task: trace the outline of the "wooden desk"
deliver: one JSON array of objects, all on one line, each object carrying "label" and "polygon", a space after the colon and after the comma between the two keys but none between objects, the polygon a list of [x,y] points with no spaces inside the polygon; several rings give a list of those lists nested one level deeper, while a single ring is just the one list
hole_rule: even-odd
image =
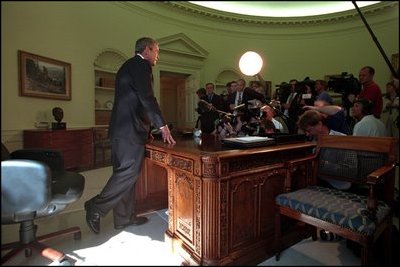
[{"label": "wooden desk", "polygon": [[[146,145],[146,163],[139,184],[144,184],[144,177],[160,184],[167,182],[169,219],[166,234],[166,238],[174,252],[181,254],[190,265],[221,265],[256,264],[273,255],[275,205],[274,200],[275,196],[284,191],[284,180],[286,173],[284,166],[285,161],[311,154],[315,144],[308,142],[239,150],[221,147],[220,141],[213,138],[204,136],[200,145],[196,143],[193,138],[185,138],[177,139],[177,145],[170,147],[159,140]],[[288,246],[298,241],[299,231],[288,231],[287,239],[283,238],[283,243]],[[305,178],[296,180],[301,187],[305,182]],[[141,203],[140,198],[137,203]]]},{"label": "wooden desk", "polygon": [[92,167],[93,161],[93,132],[92,128],[72,128],[74,129],[59,130],[37,129],[23,131],[24,148],[43,148],[54,149],[62,151],[64,159],[64,167],[67,169],[86,169]]}]

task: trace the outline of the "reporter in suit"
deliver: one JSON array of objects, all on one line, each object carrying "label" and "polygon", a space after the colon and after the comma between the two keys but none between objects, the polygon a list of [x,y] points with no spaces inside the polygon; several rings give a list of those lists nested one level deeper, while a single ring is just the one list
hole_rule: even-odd
[{"label": "reporter in suit", "polygon": [[223,111],[224,107],[224,102],[222,97],[214,92],[214,87],[215,87],[213,83],[210,82],[205,85],[206,95],[205,95],[199,99],[203,100],[211,104],[205,109],[201,109],[202,111],[200,122],[201,128],[202,133],[210,134],[214,132],[216,128],[215,122],[219,119],[219,115],[221,110]]},{"label": "reporter in suit", "polygon": [[96,233],[100,233],[100,217],[104,217],[109,211],[113,209],[114,227],[118,230],[130,225],[139,225],[147,222],[148,218],[136,216],[135,207],[135,184],[141,169],[145,151],[145,145],[149,137],[152,137],[150,133],[150,124],[156,128],[161,129],[163,141],[169,144],[176,144],[165,121],[153,92],[152,67],[157,63],[159,50],[158,44],[154,39],[147,37],[136,40],[135,51],[135,56],[127,60],[117,72],[116,81],[114,103],[109,128],[111,144],[113,172],[107,183],[100,193],[85,203],[86,220],[90,229]]},{"label": "reporter in suit", "polygon": [[233,112],[235,107],[236,107],[241,104],[243,104],[247,105],[248,101],[251,100],[256,99],[262,102],[263,103],[265,103],[265,98],[263,95],[248,87],[246,87],[246,83],[244,79],[239,79],[237,80],[236,93],[235,93],[228,95],[228,100],[230,111],[231,112]]}]

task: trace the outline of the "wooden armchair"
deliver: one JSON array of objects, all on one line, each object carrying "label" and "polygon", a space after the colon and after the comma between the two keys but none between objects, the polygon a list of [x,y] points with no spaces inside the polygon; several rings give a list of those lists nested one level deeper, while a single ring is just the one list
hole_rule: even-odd
[{"label": "wooden armchair", "polygon": [[[285,192],[277,196],[275,200],[278,211],[276,215],[276,232],[275,236],[276,260],[279,260],[282,249],[281,236],[281,215],[302,222],[313,228],[312,233],[313,240],[317,240],[317,228],[321,228],[353,241],[361,245],[361,265],[371,264],[373,246],[381,235],[384,239],[385,257],[389,265],[391,258],[391,234],[393,214],[395,162],[398,139],[385,137],[335,136],[325,135],[319,137],[315,155],[307,158],[287,162],[287,176],[285,182]],[[332,179],[352,182],[352,187],[347,192],[318,185],[319,179]],[[306,176],[307,186],[291,192],[292,174],[300,171]]]}]

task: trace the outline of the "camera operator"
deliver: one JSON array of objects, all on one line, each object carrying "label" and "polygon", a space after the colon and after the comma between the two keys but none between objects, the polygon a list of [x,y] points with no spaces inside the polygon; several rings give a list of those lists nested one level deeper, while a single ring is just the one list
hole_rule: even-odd
[{"label": "camera operator", "polygon": [[234,137],[238,135],[242,126],[242,121],[241,123],[240,117],[235,117],[232,115],[222,114],[222,118],[218,120],[216,125],[214,134],[218,134],[221,139],[229,137]]},{"label": "camera operator", "polygon": [[349,134],[351,134],[354,126],[356,122],[354,118],[351,116],[350,111],[356,96],[360,94],[361,89],[361,85],[359,81],[353,75],[346,72],[342,72],[342,74],[338,75],[330,76],[330,80],[328,82],[328,87],[334,90],[335,93],[340,93],[342,96],[342,102],[341,106],[344,108],[345,114],[345,119],[349,130]]},{"label": "camera operator", "polygon": [[227,95],[223,96],[224,104],[223,110],[227,112],[230,112],[230,108],[229,104],[230,95],[235,94],[236,94],[237,81],[231,81],[227,83],[226,86]]},{"label": "camera operator", "polygon": [[367,99],[371,101],[373,105],[373,109],[372,113],[376,118],[380,118],[383,107],[383,102],[381,90],[379,86],[374,82],[373,78],[375,73],[375,69],[370,66],[366,66],[360,69],[359,76],[359,81],[361,85],[361,91],[357,98],[362,99]]},{"label": "camera operator", "polygon": [[282,87],[280,91],[280,101],[282,104],[284,115],[289,117],[289,109],[294,98],[297,94],[296,90],[296,86],[298,82],[296,79],[291,79],[289,83],[290,87]]},{"label": "camera operator", "polygon": [[308,105],[313,105],[316,98],[315,82],[312,80],[308,79],[302,82],[304,85],[304,92],[302,95],[302,101],[301,99],[300,104],[301,106]]},{"label": "camera operator", "polygon": [[264,129],[264,133],[266,134],[271,133],[283,133],[284,131],[283,125],[279,121],[274,118],[276,116],[276,112],[271,106],[267,105],[266,105],[261,108],[262,114],[262,128]]},{"label": "camera operator", "polygon": [[[297,133],[298,128],[297,127],[296,123],[298,119],[299,116],[304,112],[303,107],[304,107],[306,102],[312,105],[316,96],[311,93],[311,88],[313,83],[313,81],[306,78],[305,80],[297,83],[295,87],[295,91],[296,93],[292,101],[291,101],[289,109],[288,108],[289,119],[288,123],[289,133]],[[310,92],[308,95],[307,93],[307,87],[309,88]]]},{"label": "camera operator", "polygon": [[326,81],[324,80],[320,80],[320,79],[315,81],[315,89],[317,94],[316,99],[317,100],[321,100],[325,101],[331,105],[333,104],[333,101],[330,95],[327,91],[328,85]]},{"label": "camera operator", "polygon": [[244,79],[237,79],[236,93],[232,94],[228,96],[228,100],[229,104],[230,112],[233,112],[236,116],[237,110],[234,108],[242,104],[247,104],[247,101],[254,99],[257,99],[263,102],[265,101],[265,99],[263,95],[246,86],[246,83]]},{"label": "camera operator", "polygon": [[272,101],[280,104],[280,114],[285,122],[290,133],[294,132],[294,130],[296,126],[296,122],[294,119],[290,118],[289,110],[291,107],[292,102],[296,96],[297,95],[296,88],[298,82],[296,79],[292,79],[288,82],[290,83],[283,82],[277,87],[279,87],[276,91]]},{"label": "camera operator", "polygon": [[259,128],[260,122],[260,111],[261,101],[254,99],[252,99],[243,104],[243,107],[237,112],[236,119],[236,124],[237,136],[258,135]]},{"label": "camera operator", "polygon": [[221,96],[214,93],[214,84],[209,82],[205,87],[207,95],[200,99],[199,104],[201,104],[200,110],[202,111],[200,119],[202,133],[211,134],[215,129],[215,121],[219,118],[219,114],[218,110],[222,110],[224,105]]},{"label": "camera operator", "polygon": [[[278,87],[275,89],[275,91],[272,96],[271,101],[274,101],[278,103],[285,103],[287,99],[290,94],[290,91],[291,85],[285,82],[280,83],[282,84],[276,85],[274,86]],[[281,105],[281,111],[284,112],[284,109]]]},{"label": "camera operator", "polygon": [[[197,129],[199,128],[199,124],[201,120],[201,114],[205,111],[200,107],[199,102],[197,108],[195,108],[195,110],[198,114],[198,118],[196,122],[195,127]],[[196,91],[197,97],[198,95],[198,100],[205,99],[206,95],[206,91],[205,88],[200,88]]]}]

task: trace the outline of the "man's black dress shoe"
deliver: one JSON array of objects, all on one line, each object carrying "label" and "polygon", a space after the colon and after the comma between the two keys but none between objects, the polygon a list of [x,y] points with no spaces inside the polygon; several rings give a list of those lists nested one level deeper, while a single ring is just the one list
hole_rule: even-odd
[{"label": "man's black dress shoe", "polygon": [[132,226],[137,225],[141,225],[147,222],[149,218],[145,217],[138,216],[136,217],[128,223],[119,225],[114,225],[114,228],[117,230],[119,230],[132,225]]},{"label": "man's black dress shoe", "polygon": [[84,205],[86,212],[86,220],[89,227],[94,233],[98,234],[100,231],[100,214],[96,212],[94,212],[90,202],[88,200]]}]

